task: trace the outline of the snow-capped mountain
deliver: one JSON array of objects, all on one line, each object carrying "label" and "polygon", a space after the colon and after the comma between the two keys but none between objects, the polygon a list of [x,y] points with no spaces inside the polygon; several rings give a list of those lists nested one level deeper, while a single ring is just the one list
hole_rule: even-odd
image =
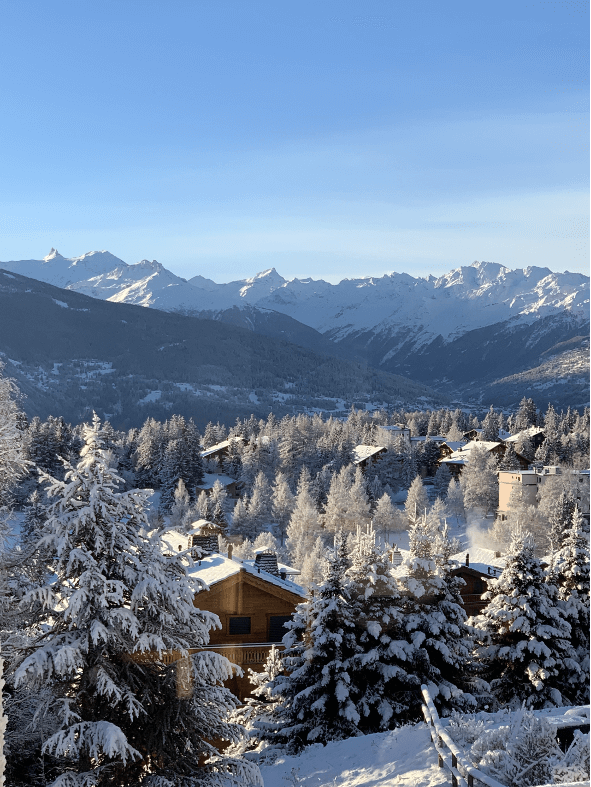
[{"label": "snow-capped mountain", "polygon": [[406,273],[344,280],[336,284],[310,278],[286,280],[273,267],[247,279],[220,284],[199,274],[188,281],[171,273],[158,262],[145,260],[130,266],[104,250],[66,259],[53,250],[45,259],[0,263],[1,268],[104,300],[210,317],[291,341],[344,357],[440,386],[448,392],[457,391],[459,385],[520,373],[537,365],[540,355],[557,343],[588,335],[589,277],[575,273],[557,273],[539,266],[513,270],[492,262],[478,262],[458,268],[440,277],[415,278]]}]

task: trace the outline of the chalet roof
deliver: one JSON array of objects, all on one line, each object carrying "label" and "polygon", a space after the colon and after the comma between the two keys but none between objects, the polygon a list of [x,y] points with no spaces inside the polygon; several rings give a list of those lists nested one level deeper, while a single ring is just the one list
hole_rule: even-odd
[{"label": "chalet roof", "polygon": [[505,442],[516,442],[521,439],[526,438],[531,438],[544,433],[544,429],[536,426],[532,426],[514,435],[512,435],[504,439]]},{"label": "chalet roof", "polygon": [[402,431],[407,430],[410,428],[409,427],[402,425],[398,424],[396,425],[381,425],[377,428],[387,431]]},{"label": "chalet roof", "polygon": [[462,447],[468,444],[467,441],[446,441],[442,444],[450,448],[454,452],[458,450]]},{"label": "chalet roof", "polygon": [[[203,581],[209,586],[213,585],[237,574],[242,570],[268,583],[282,588],[304,599],[306,595],[305,590],[299,585],[289,580],[285,580],[254,567],[254,561],[244,561],[228,558],[218,553],[214,553],[203,558],[189,568],[189,574],[198,578]],[[293,568],[285,567],[292,572]]]},{"label": "chalet roof", "polygon": [[223,474],[205,473],[203,475],[203,482],[197,485],[197,489],[205,490],[213,488],[214,485],[218,480],[224,488],[236,482],[236,479],[235,479]]},{"label": "chalet roof", "polygon": [[428,436],[421,436],[411,437],[411,442],[425,442],[428,440],[435,443],[441,444],[446,442],[445,436],[435,435],[430,435]]},{"label": "chalet roof", "polygon": [[472,442],[466,443],[456,450],[447,458],[441,461],[443,463],[461,465],[465,464],[469,459],[471,450],[476,446],[484,448],[489,452],[503,444],[499,442],[487,441],[470,441]]},{"label": "chalet roof", "polygon": [[462,551],[452,556],[452,560],[456,560],[460,563],[460,567],[466,567],[466,555],[469,554],[469,565],[468,567],[485,575],[490,575],[489,569],[495,569],[495,575],[499,576],[506,564],[506,556],[497,557],[495,550],[482,547],[472,547]]},{"label": "chalet roof", "polygon": [[206,458],[211,455],[220,451],[228,448],[232,442],[244,442],[244,438],[240,437],[232,437],[227,440],[223,441],[208,448],[200,452],[201,457]]},{"label": "chalet roof", "polygon": [[353,464],[357,464],[379,453],[381,453],[387,450],[384,446],[380,446],[358,445],[352,449],[352,460]]}]

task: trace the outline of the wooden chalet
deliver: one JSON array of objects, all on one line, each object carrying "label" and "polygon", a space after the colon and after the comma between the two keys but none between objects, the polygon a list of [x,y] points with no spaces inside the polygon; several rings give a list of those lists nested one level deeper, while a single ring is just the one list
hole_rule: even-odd
[{"label": "wooden chalet", "polygon": [[380,455],[386,453],[387,449],[382,446],[359,445],[352,449],[352,463],[357,467],[364,469],[375,462]]},{"label": "wooden chalet", "polygon": [[[460,475],[464,466],[469,463],[470,455],[471,450],[476,446],[483,447],[500,462],[504,456],[508,446],[503,442],[481,441],[472,441],[463,443],[450,453],[450,449],[457,445],[456,443],[444,443],[441,447],[442,458],[440,460],[439,464],[445,464],[456,479]],[[524,457],[516,453],[516,456],[522,469],[526,470],[529,466],[528,460]]]},{"label": "wooden chalet", "polygon": [[[290,567],[278,564],[276,555],[269,552],[259,552],[253,561],[233,559],[231,546],[227,557],[214,551],[201,557],[189,571],[191,575],[203,581],[208,589],[200,591],[195,598],[195,605],[204,610],[215,613],[220,619],[221,629],[211,629],[209,646],[197,650],[211,650],[219,653],[241,667],[244,673],[242,677],[235,675],[224,684],[242,701],[250,693],[252,686],[248,678],[248,668],[261,672],[273,644],[282,648],[281,641],[286,632],[285,623],[291,619],[297,605],[306,600],[305,590],[291,580],[291,576],[300,573]],[[190,546],[205,546],[196,542],[193,536]]]},{"label": "wooden chalet", "polygon": [[482,596],[487,590],[489,581],[498,577],[504,569],[506,558],[502,556],[500,552],[484,548],[477,547],[455,555],[451,558],[459,562],[460,566],[452,571],[452,575],[461,577],[465,583],[460,589],[460,594],[466,613],[470,616],[478,615],[486,605],[487,602],[482,600]]},{"label": "wooden chalet", "polygon": [[233,437],[212,446],[200,452],[202,459],[206,459],[214,461],[221,465],[222,458],[227,455],[230,446],[232,442],[246,442],[245,438],[241,437]]}]

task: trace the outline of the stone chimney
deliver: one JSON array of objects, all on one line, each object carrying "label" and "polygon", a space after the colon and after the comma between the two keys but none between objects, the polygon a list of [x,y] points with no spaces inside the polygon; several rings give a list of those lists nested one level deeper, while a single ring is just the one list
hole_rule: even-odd
[{"label": "stone chimney", "polygon": [[256,554],[255,561],[255,568],[265,571],[275,576],[279,577],[279,573],[277,555],[272,552],[260,552]]},{"label": "stone chimney", "polygon": [[233,548],[233,544],[229,543],[231,544],[228,544],[228,559],[232,560]]},{"label": "stone chimney", "polygon": [[499,551],[495,551],[495,558],[500,558],[501,556],[501,552]]}]

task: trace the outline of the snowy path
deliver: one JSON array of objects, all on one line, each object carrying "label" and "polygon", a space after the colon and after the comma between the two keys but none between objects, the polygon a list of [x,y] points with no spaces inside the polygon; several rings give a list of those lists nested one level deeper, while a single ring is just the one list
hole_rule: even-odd
[{"label": "snowy path", "polygon": [[423,723],[405,727],[390,732],[365,736],[332,743],[324,747],[320,745],[311,747],[298,756],[280,758],[274,765],[261,768],[265,787],[349,787],[433,787],[449,783],[448,771],[438,768],[436,752],[432,746],[427,726]]}]

